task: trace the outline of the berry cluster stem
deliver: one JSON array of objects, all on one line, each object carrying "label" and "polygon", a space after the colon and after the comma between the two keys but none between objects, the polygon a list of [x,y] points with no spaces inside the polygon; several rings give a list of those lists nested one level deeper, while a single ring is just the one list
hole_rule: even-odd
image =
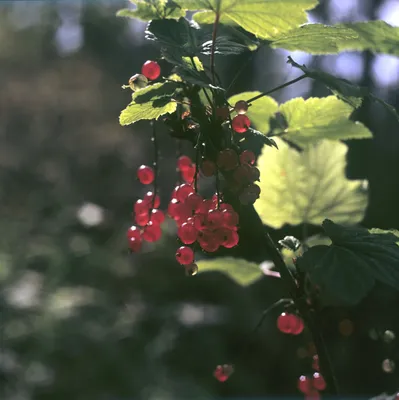
[{"label": "berry cluster stem", "polygon": [[210,59],[210,64],[212,79],[212,84],[215,85],[215,54],[216,42],[217,32],[220,16],[219,10],[217,10],[213,27],[212,38],[212,43]]},{"label": "berry cluster stem", "polygon": [[329,392],[333,395],[338,395],[338,387],[333,370],[332,365],[322,334],[319,322],[316,316],[310,310],[303,297],[299,296],[299,292],[298,287],[293,276],[284,261],[278,249],[269,234],[270,233],[265,232],[265,245],[274,264],[280,273],[287,290],[293,300],[296,307],[303,318],[307,326],[310,331],[318,354],[321,370],[326,381]]},{"label": "berry cluster stem", "polygon": [[150,217],[152,210],[156,207],[154,207],[156,199],[157,192],[158,170],[158,161],[159,153],[157,139],[156,132],[156,128],[155,121],[151,121],[152,129],[152,139],[151,139],[153,143],[154,156],[153,167],[155,176],[153,186],[153,198],[150,213]]}]

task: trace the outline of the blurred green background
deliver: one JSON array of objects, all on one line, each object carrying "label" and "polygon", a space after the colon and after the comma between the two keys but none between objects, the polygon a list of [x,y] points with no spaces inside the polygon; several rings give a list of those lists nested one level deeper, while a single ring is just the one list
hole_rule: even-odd
[{"label": "blurred green background", "polygon": [[[311,371],[306,351],[310,340],[305,337],[288,337],[278,333],[275,324],[277,311],[265,322],[236,364],[236,373],[222,385],[211,376],[215,365],[231,361],[244,336],[254,327],[263,309],[284,295],[278,278],[265,278],[244,290],[218,273],[187,278],[173,258],[177,244],[173,224],[166,224],[164,239],[153,246],[147,245],[141,255],[129,255],[124,232],[131,223],[132,204],[147,191],[135,179],[136,166],[153,161],[148,122],[125,128],[118,126],[118,114],[129,101],[130,93],[120,89],[146,60],[159,57],[158,49],[144,40],[145,24],[114,17],[117,10],[127,6],[124,1],[0,1],[0,234],[0,400],[37,400],[200,399],[298,396],[295,386],[298,375]],[[397,339],[387,345],[380,337],[381,331],[399,328],[398,295],[384,291],[371,296],[354,310],[326,310],[320,318],[343,394],[365,396],[399,389],[399,373],[383,373],[381,361],[389,357],[399,363]],[[370,203],[364,223],[368,227],[399,228],[399,126],[379,105],[366,103],[355,117],[372,129],[374,140],[349,143],[348,177],[369,179]],[[314,57],[301,53],[293,53],[295,61],[317,67],[370,87],[375,93],[398,107],[399,63],[396,57],[349,53],[340,56]],[[287,52],[262,49],[254,56],[247,54],[216,59],[226,87],[243,65],[243,70],[231,94],[246,90],[267,90],[297,76],[297,72],[285,64]],[[324,0],[310,16],[312,21],[330,23],[380,18],[399,26],[399,3],[395,0]],[[160,133],[162,208],[166,208],[176,178],[175,165],[176,143]],[[310,81],[304,81],[275,95],[281,102],[295,96],[326,96],[326,89]],[[352,320],[353,333],[343,336],[340,321]],[[286,228],[272,234],[277,240],[287,233],[296,234],[296,229]],[[236,253],[256,256],[257,248],[238,248]]]}]

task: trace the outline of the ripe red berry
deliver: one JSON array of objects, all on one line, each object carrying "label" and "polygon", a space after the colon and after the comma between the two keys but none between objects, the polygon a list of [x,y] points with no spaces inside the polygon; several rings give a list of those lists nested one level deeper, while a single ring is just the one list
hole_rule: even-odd
[{"label": "ripe red berry", "polygon": [[185,202],[187,198],[190,194],[194,193],[194,188],[190,185],[186,183],[181,185],[180,185],[176,195],[178,200],[181,202]]},{"label": "ripe red berry", "polygon": [[233,170],[238,164],[238,156],[236,152],[232,149],[226,149],[221,151],[220,151],[217,158],[217,165],[221,168],[227,171]]},{"label": "ripe red berry", "polygon": [[203,200],[202,196],[197,193],[194,192],[189,194],[185,202],[185,203],[191,210],[195,211],[199,206],[202,202]]},{"label": "ripe red berry", "polygon": [[320,367],[319,366],[319,359],[317,354],[313,356],[312,364],[312,368],[317,371],[319,371]]},{"label": "ripe red berry", "polygon": [[158,241],[161,237],[162,233],[160,226],[150,221],[144,228],[142,236],[143,240],[147,241],[148,242],[154,242]]},{"label": "ripe red berry", "polygon": [[147,204],[148,208],[148,209],[153,208],[158,208],[160,205],[160,199],[159,195],[155,195],[154,197],[154,193],[151,191],[150,191],[146,193],[143,199],[143,202]]},{"label": "ripe red berry", "polygon": [[156,79],[160,76],[161,70],[161,69],[158,63],[154,61],[148,60],[143,64],[141,73],[147,78],[151,80],[155,80]]},{"label": "ripe red berry", "polygon": [[250,122],[249,118],[245,115],[244,115],[240,114],[242,115],[238,115],[232,119],[232,127],[235,132],[240,133],[245,133],[248,129],[250,126]]},{"label": "ripe red berry", "polygon": [[319,372],[315,372],[313,375],[312,384],[314,388],[320,391],[321,391],[325,390],[326,386],[326,383],[323,377]]},{"label": "ripe red berry", "polygon": [[137,237],[131,237],[129,240],[129,247],[132,252],[139,252],[141,249],[142,245],[142,241],[140,237],[136,238]]},{"label": "ripe red berry", "polygon": [[165,219],[165,215],[161,210],[157,209],[153,209],[151,213],[151,215],[150,219],[154,224],[159,225],[163,223]]},{"label": "ripe red berry", "polygon": [[[304,327],[304,323],[301,317],[294,315],[295,319],[295,324],[293,324],[291,334],[295,335],[299,335],[303,331]],[[294,322],[294,319],[293,320]]]},{"label": "ripe red berry", "polygon": [[137,225],[141,226],[145,226],[150,220],[149,211],[148,213],[148,210],[146,214],[136,214],[135,217],[135,221]]},{"label": "ripe red berry", "polygon": [[300,391],[305,394],[312,393],[310,392],[314,391],[312,383],[312,380],[308,377],[304,375],[303,375],[299,377],[298,381],[297,386]]},{"label": "ripe red berry", "polygon": [[304,327],[303,319],[296,315],[284,312],[278,317],[277,321],[277,325],[279,330],[284,333],[296,335],[300,334],[303,331]]},{"label": "ripe red berry", "polygon": [[248,103],[246,101],[242,100],[241,100],[237,102],[236,103],[234,109],[238,114],[245,114],[248,110]]},{"label": "ripe red berry", "polygon": [[154,181],[155,177],[155,175],[154,170],[150,167],[145,165],[141,165],[137,171],[137,176],[139,180],[142,184],[150,184]]},{"label": "ripe red berry", "polygon": [[249,165],[245,164],[240,166],[239,166],[234,170],[233,177],[236,182],[242,185],[247,185],[251,180],[251,168]]},{"label": "ripe red berry", "polygon": [[138,199],[134,205],[134,211],[135,215],[143,215],[148,214],[149,208],[149,204],[143,200],[142,199]]},{"label": "ripe red berry", "polygon": [[220,237],[215,233],[207,229],[205,229],[199,232],[198,233],[198,239],[197,239],[199,244],[203,250],[210,253],[218,250],[220,245]]},{"label": "ripe red berry", "polygon": [[176,259],[180,264],[185,265],[192,264],[194,260],[194,254],[193,250],[189,247],[185,246],[182,246],[177,250],[176,255]]},{"label": "ripe red berry", "polygon": [[239,216],[235,211],[225,210],[222,212],[223,218],[223,226],[229,229],[233,229],[237,227],[239,220]]},{"label": "ripe red berry", "polygon": [[204,176],[209,177],[210,177],[216,174],[217,168],[215,163],[209,160],[203,160],[201,166],[201,170]]},{"label": "ripe red berry", "polygon": [[255,154],[252,151],[248,150],[244,150],[240,155],[239,157],[240,161],[241,164],[245,164],[254,165],[254,164],[256,160]]},{"label": "ripe red berry", "polygon": [[183,155],[178,158],[177,163],[178,170],[182,172],[185,171],[189,170],[192,166],[193,162],[192,162],[191,158],[185,155]]},{"label": "ripe red berry", "polygon": [[209,211],[209,210],[213,209],[213,204],[212,200],[208,199],[204,200],[200,203],[195,212],[197,214],[207,215]]},{"label": "ripe red berry", "polygon": [[194,181],[196,170],[196,166],[194,165],[192,165],[189,169],[182,171],[181,174],[184,181],[189,184],[192,184]]},{"label": "ripe red berry", "polygon": [[224,240],[222,243],[222,247],[223,246],[226,248],[230,248],[234,247],[238,244],[239,240],[239,236],[237,232],[233,230],[228,230]]},{"label": "ripe red berry", "polygon": [[178,213],[178,212],[180,205],[179,201],[175,198],[171,198],[173,199],[169,202],[168,209],[168,213],[170,217],[174,218]]},{"label": "ripe red berry", "polygon": [[231,375],[234,371],[234,370],[233,366],[229,364],[224,364],[226,365],[218,365],[215,369],[213,374],[216,379],[221,382],[225,382]]},{"label": "ripe red berry", "polygon": [[197,214],[193,216],[193,224],[197,231],[203,231],[205,228],[206,230],[205,219],[205,215],[201,214]]},{"label": "ripe red berry", "polygon": [[134,226],[134,225],[130,227],[127,232],[127,238],[129,239],[134,238],[139,239],[141,235],[140,229],[136,226]]},{"label": "ripe red berry", "polygon": [[209,210],[206,216],[206,222],[207,226],[211,229],[215,229],[219,227],[223,224],[223,215],[221,211],[216,209],[213,209]]},{"label": "ripe red berry", "polygon": [[185,244],[191,244],[195,242],[196,241],[198,232],[196,228],[192,224],[185,222],[187,223],[183,223],[178,229],[177,233],[180,240]]}]

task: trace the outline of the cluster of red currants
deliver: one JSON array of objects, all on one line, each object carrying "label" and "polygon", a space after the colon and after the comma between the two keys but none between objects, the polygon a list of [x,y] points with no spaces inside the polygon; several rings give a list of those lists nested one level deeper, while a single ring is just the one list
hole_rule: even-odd
[{"label": "cluster of red currants", "polygon": [[[148,191],[142,199],[137,200],[134,206],[134,218],[136,224],[130,227],[127,233],[130,251],[137,252],[141,250],[143,240],[147,242],[157,242],[161,237],[162,233],[160,225],[164,222],[165,216],[163,212],[157,208],[160,206],[160,200],[159,196],[151,191]],[[137,177],[142,184],[148,185],[153,183],[155,178],[155,171],[149,166],[141,165],[137,171]]]},{"label": "cluster of red currants", "polygon": [[[176,258],[178,262],[189,270],[196,270],[196,265],[194,264],[194,252],[192,247],[187,246],[198,243],[202,250],[209,252],[214,252],[218,250],[220,246],[227,248],[231,248],[237,245],[239,240],[239,236],[237,232],[239,219],[238,215],[230,204],[221,202],[217,194],[210,199],[204,199],[200,194],[196,192],[193,183],[187,183],[189,180],[185,179],[186,183],[184,183],[175,187],[168,208],[168,213],[170,217],[174,219],[178,227],[178,236],[183,245],[176,251]],[[183,178],[185,175],[191,178],[195,173],[195,166],[192,174],[192,162],[190,158],[186,156],[181,156],[178,161],[178,168]]]}]

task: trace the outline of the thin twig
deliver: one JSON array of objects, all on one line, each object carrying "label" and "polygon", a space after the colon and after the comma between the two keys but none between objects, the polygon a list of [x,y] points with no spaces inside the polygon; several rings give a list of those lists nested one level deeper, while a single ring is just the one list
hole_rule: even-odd
[{"label": "thin twig", "polygon": [[212,39],[212,43],[210,59],[210,66],[212,78],[212,83],[215,87],[215,54],[216,42],[217,32],[220,16],[219,10],[217,10],[214,23],[213,26]]},{"label": "thin twig", "polygon": [[154,160],[153,164],[154,170],[154,175],[155,175],[153,187],[153,196],[151,208],[149,218],[150,216],[150,221],[151,219],[152,211],[154,208],[157,192],[158,170],[158,146],[156,134],[156,130],[155,121],[151,121],[152,127],[152,138],[154,153]]},{"label": "thin twig", "polygon": [[194,189],[197,194],[198,191],[198,183],[199,165],[200,157],[201,153],[200,151],[201,141],[202,135],[200,131],[198,134],[197,142],[195,146],[196,154],[196,160],[195,165],[196,163],[194,182]]}]

